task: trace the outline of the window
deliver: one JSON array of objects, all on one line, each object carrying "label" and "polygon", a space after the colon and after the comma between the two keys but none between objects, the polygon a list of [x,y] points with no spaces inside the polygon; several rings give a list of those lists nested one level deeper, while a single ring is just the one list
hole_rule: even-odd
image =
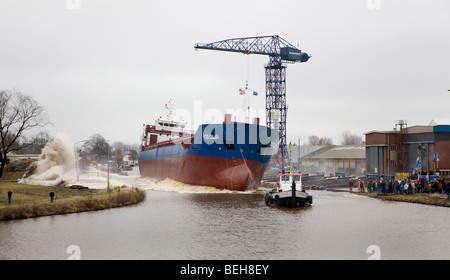
[{"label": "window", "polygon": [[396,151],[397,149],[397,145],[395,144],[391,145],[390,146],[390,150],[392,151]]}]

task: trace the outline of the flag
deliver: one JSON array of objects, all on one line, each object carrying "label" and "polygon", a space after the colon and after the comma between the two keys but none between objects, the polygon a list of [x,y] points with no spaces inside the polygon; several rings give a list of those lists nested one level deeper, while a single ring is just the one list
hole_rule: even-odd
[{"label": "flag", "polygon": [[434,153],[433,163],[434,162],[439,162],[438,153]]},{"label": "flag", "polygon": [[421,164],[420,154],[419,153],[416,160],[416,164],[419,165]]},{"label": "flag", "polygon": [[253,91],[253,95],[256,96],[259,94],[255,91]]},{"label": "flag", "polygon": [[244,95],[245,93],[246,92],[242,89],[239,89],[239,93],[240,95]]}]

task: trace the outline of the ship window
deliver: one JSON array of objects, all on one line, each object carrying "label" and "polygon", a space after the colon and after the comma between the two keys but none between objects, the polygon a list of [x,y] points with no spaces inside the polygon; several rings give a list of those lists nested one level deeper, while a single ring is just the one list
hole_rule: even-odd
[{"label": "ship window", "polygon": [[290,181],[290,176],[281,176],[281,181]]}]

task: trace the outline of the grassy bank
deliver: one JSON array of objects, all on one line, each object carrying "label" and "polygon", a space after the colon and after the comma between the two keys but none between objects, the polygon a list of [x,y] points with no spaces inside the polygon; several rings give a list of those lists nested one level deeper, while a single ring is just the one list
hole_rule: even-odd
[{"label": "grassy bank", "polygon": [[[145,199],[146,193],[136,188],[130,188],[116,189],[112,192],[107,192],[90,189],[73,189],[62,187],[32,186],[17,183],[17,179],[21,177],[21,173],[6,173],[0,181],[0,220],[19,219],[43,216],[100,210],[136,204]],[[51,204],[49,193],[53,189],[56,193],[56,199]],[[12,191],[12,202],[8,205],[8,191]]]},{"label": "grassy bank", "polygon": [[358,193],[357,194],[366,196],[380,199],[389,201],[393,201],[413,203],[445,207],[450,207],[450,199],[447,199],[446,194],[445,197],[438,194],[428,194],[424,193],[416,194],[408,194],[404,195],[400,194],[381,194],[373,192],[369,193]]}]

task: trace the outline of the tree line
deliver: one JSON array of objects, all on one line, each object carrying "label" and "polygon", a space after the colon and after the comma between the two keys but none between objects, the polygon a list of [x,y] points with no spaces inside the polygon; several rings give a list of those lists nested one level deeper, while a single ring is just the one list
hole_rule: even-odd
[{"label": "tree line", "polygon": [[[341,145],[360,145],[364,144],[363,137],[356,134],[353,134],[349,131],[347,130],[342,132],[341,137]],[[315,135],[310,135],[312,136],[309,136],[307,145],[314,146],[325,146],[334,145],[333,141],[331,138],[325,137],[319,137]]]},{"label": "tree line", "polygon": [[137,161],[138,157],[138,145],[128,144],[121,142],[114,142],[110,145],[106,139],[99,134],[94,134],[87,140],[83,144],[80,149],[77,149],[77,153],[80,159],[81,166],[85,166],[91,163],[105,163],[109,162],[113,159],[119,168],[123,167],[124,161],[124,157],[127,155],[129,159],[133,162]]}]

